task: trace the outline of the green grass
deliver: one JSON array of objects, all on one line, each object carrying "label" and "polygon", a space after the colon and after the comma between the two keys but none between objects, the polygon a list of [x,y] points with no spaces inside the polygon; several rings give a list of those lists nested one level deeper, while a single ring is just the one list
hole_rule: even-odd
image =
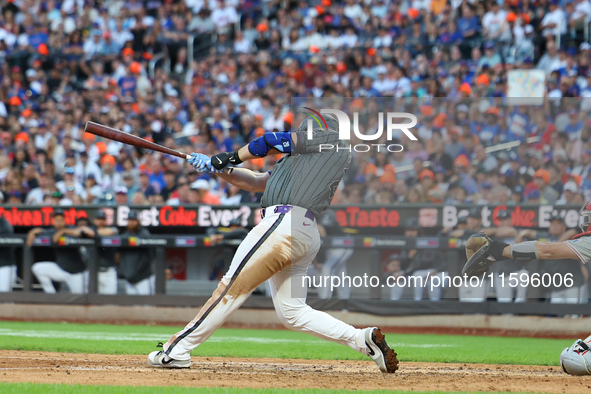
[{"label": "green grass", "polygon": [[[0,349],[84,353],[119,354],[146,354],[155,349],[158,341],[165,341],[182,327],[127,325],[114,325],[20,322],[0,322]],[[388,343],[398,352],[401,361],[444,362],[506,364],[558,365],[559,355],[563,348],[571,345],[576,338],[564,340],[529,338],[404,334],[387,334]],[[319,339],[307,334],[282,330],[220,329],[205,343],[193,351],[194,356],[293,358],[304,359],[366,360],[367,357],[341,345]]]},{"label": "green grass", "polygon": [[[342,390],[329,390],[313,389],[301,390],[279,389],[206,388],[164,387],[141,387],[119,386],[101,386],[79,385],[51,384],[15,383],[0,383],[0,391],[4,394],[19,394],[23,393],[32,394],[108,394],[151,394],[156,392],[160,394],[181,394],[198,393],[217,394],[226,393],[235,394],[239,393],[252,394],[281,393],[280,394],[296,393],[300,394],[311,393],[319,394],[326,393],[334,394],[341,393],[351,393],[354,391]],[[439,393],[444,394],[450,394],[450,392],[433,391],[429,392],[403,391],[363,391],[363,393],[406,393],[419,394],[423,393],[435,394]]]}]

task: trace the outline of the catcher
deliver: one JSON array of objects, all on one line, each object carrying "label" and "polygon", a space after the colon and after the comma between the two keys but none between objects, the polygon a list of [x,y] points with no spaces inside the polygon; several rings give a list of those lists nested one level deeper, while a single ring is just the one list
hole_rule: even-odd
[{"label": "catcher", "polygon": [[591,231],[589,227],[591,223],[591,200],[580,209],[579,213],[582,218],[581,228],[583,232],[574,236],[569,240],[557,242],[549,242],[529,241],[511,245],[500,241],[493,241],[483,232],[476,233],[469,238],[466,244],[466,253],[468,260],[462,270],[462,275],[477,275],[485,271],[496,262],[507,259],[539,259],[543,260],[572,258],[586,264],[591,258]]},{"label": "catcher", "polygon": [[[485,271],[496,262],[506,259],[564,259],[569,258],[579,260],[583,263],[587,263],[591,258],[591,208],[591,200],[584,204],[579,213],[582,218],[581,228],[583,232],[574,236],[569,240],[557,242],[548,242],[530,241],[510,245],[506,243],[492,240],[484,233],[476,233],[468,239],[466,246],[466,252],[468,260],[462,270],[462,274],[471,275],[477,275]],[[563,350],[560,357],[560,363],[566,373],[573,375],[591,375],[591,335],[583,341],[579,339],[570,347]]]}]

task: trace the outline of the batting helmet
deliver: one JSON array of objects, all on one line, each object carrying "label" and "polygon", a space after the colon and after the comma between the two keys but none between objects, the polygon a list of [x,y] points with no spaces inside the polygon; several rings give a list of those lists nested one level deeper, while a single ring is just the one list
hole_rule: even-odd
[{"label": "batting helmet", "polygon": [[571,375],[591,375],[591,349],[588,344],[591,343],[591,336],[588,336],[585,341],[579,340],[575,341],[572,346],[563,350],[560,356],[560,364],[565,372]]},{"label": "batting helmet", "polygon": [[302,131],[306,132],[308,129],[308,124],[310,120],[311,122],[313,131],[326,131],[326,129],[333,131],[339,131],[339,127],[337,119],[333,115],[329,114],[323,114],[322,116],[326,122],[326,126],[323,121],[318,121],[314,118],[310,116],[304,119],[298,127],[298,131]]}]

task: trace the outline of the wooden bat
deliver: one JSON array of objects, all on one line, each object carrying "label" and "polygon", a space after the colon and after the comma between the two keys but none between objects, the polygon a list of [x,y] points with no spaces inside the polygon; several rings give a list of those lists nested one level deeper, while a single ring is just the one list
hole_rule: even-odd
[{"label": "wooden bat", "polygon": [[182,158],[183,159],[189,159],[191,156],[184,153],[146,140],[131,134],[126,133],[119,130],[102,125],[94,122],[88,121],[85,126],[85,131],[95,135],[138,147],[157,151]]}]

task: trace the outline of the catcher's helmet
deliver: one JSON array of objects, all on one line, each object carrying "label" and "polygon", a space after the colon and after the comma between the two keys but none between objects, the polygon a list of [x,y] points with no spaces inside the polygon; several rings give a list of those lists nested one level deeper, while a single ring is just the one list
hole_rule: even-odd
[{"label": "catcher's helmet", "polygon": [[581,225],[580,226],[583,232],[586,232],[591,224],[591,201],[587,201],[582,207],[579,212],[580,216],[582,216],[583,220]]},{"label": "catcher's helmet", "polygon": [[591,349],[588,344],[591,342],[591,335],[584,341],[579,339],[574,342],[572,346],[563,350],[560,356],[560,364],[565,372],[571,375],[591,375]]}]

